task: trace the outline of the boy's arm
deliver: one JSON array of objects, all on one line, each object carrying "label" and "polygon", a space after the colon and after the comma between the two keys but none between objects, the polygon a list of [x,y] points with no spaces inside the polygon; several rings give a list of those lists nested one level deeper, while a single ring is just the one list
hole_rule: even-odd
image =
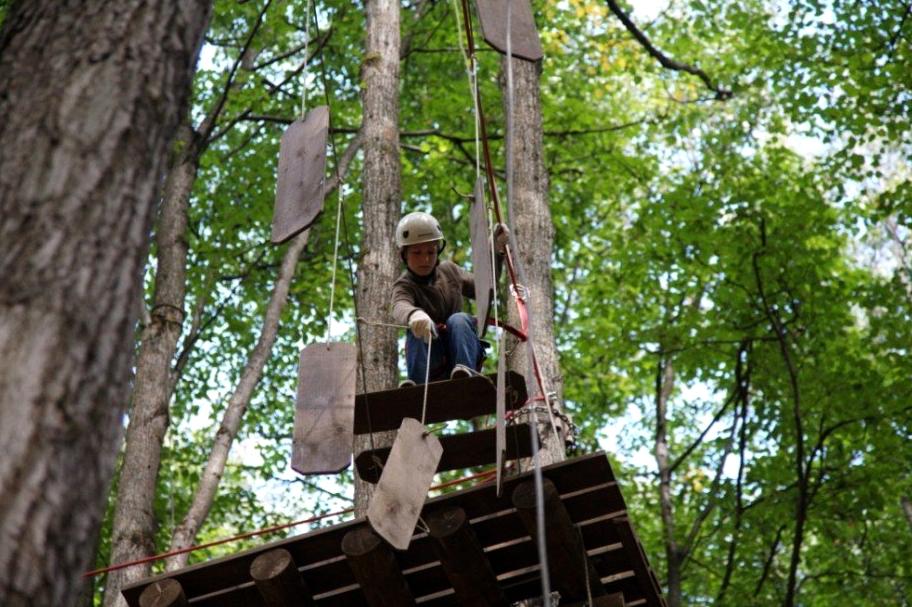
[{"label": "boy's arm", "polygon": [[411,293],[403,286],[398,284],[394,284],[391,297],[392,305],[392,315],[395,323],[401,325],[408,325],[409,317],[416,311],[422,310],[415,304]]}]

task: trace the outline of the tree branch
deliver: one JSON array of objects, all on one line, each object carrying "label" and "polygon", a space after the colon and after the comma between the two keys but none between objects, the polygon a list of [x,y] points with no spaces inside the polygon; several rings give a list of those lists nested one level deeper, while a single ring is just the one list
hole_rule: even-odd
[{"label": "tree branch", "polygon": [[644,33],[637,27],[629,17],[619,6],[615,0],[606,0],[610,9],[646,51],[650,55],[659,61],[662,66],[673,71],[682,71],[699,77],[709,89],[715,93],[715,100],[722,101],[732,98],[732,91],[718,86],[712,80],[703,70],[694,66],[671,59],[654,46]]}]

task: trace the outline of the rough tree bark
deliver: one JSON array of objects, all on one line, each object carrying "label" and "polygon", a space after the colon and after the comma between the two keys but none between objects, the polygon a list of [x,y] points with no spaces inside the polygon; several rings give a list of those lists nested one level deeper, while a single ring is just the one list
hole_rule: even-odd
[{"label": "rough tree bark", "polygon": [[[557,412],[561,410],[563,386],[553,326],[553,293],[551,277],[551,256],[554,240],[554,231],[548,200],[548,177],[543,158],[540,88],[541,62],[531,62],[521,59],[512,58],[513,106],[508,108],[507,58],[504,58],[501,80],[505,110],[511,117],[508,136],[512,146],[512,188],[509,212],[509,220],[518,252],[518,259],[524,271],[525,286],[529,291],[528,308],[532,325],[530,332],[546,389],[553,394],[552,405]],[[557,435],[553,432],[547,413],[539,413],[538,420],[543,442],[542,464],[564,461],[566,424],[556,416]],[[530,376],[527,347],[510,337],[507,349],[513,351],[507,361],[509,368],[525,375],[530,395],[540,394],[534,375]],[[520,322],[515,305],[508,305],[508,324],[518,327]]]},{"label": "rough tree bark", "polygon": [[[236,437],[254,391],[260,379],[277,337],[280,316],[284,307],[298,261],[308,239],[309,228],[293,238],[288,245],[265,314],[260,336],[249,356],[237,385],[230,398],[214,440],[213,446],[188,511],[173,533],[169,551],[182,550],[192,545],[212,506],[233,442]],[[361,137],[356,135],[340,159],[339,175],[344,175],[361,142]],[[171,571],[184,567],[190,554],[186,552],[166,560],[166,570]],[[339,179],[333,179],[325,190],[327,194],[339,186]]]},{"label": "rough tree bark", "polygon": [[[169,423],[169,405],[177,375],[172,366],[185,317],[188,209],[201,157],[208,147],[210,139],[235,80],[235,76],[265,15],[267,4],[250,30],[245,43],[233,65],[228,70],[225,87],[197,128],[190,127],[190,112],[186,113],[175,143],[169,165],[156,232],[157,257],[154,300],[149,322],[142,331],[123,458],[118,485],[112,530],[111,563],[121,563],[136,560],[153,554],[155,529],[154,500],[163,442]],[[126,602],[120,592],[121,588],[150,574],[151,562],[109,572],[104,584],[104,607],[126,607]]]},{"label": "rough tree bark", "polygon": [[[185,126],[179,130],[176,147],[184,150],[172,162],[165,185],[156,238],[158,257],[154,301],[150,316],[151,320],[142,331],[130,413],[112,528],[111,563],[123,563],[153,554],[156,522],[153,507],[163,441],[169,422],[171,366],[184,319],[185,284],[187,245],[186,237],[188,204],[198,165],[198,154],[188,154],[192,132]],[[125,605],[120,589],[127,584],[148,576],[151,571],[151,562],[111,572],[105,584],[104,606]]]},{"label": "rough tree bark", "polygon": [[121,419],[128,393],[135,326],[141,300],[142,271],[168,146],[185,108],[200,41],[209,13],[209,3],[50,2],[46,0],[12,4],[0,35],[0,195],[0,360],[0,442],[5,450],[0,465],[0,605],[67,605],[78,598],[82,572],[89,566],[121,433]]},{"label": "rough tree bark", "polygon": [[[389,289],[397,274],[400,263],[392,240],[400,212],[399,107],[400,10],[398,0],[367,0],[366,5],[366,27],[365,52],[362,68],[362,92],[364,148],[364,162],[362,182],[363,238],[357,280],[357,315],[376,321],[390,323]],[[359,326],[359,344],[362,376],[359,382],[359,389],[366,392],[388,389],[395,385],[397,373],[396,329],[364,323]],[[355,508],[359,515],[365,513],[374,486],[355,478]],[[393,432],[373,435],[374,446],[391,445]],[[371,448],[369,436],[355,438],[354,453]]]}]

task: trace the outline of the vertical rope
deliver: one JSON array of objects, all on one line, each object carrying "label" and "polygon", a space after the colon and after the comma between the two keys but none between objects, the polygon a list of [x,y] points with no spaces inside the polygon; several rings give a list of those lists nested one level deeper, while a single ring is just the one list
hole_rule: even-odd
[{"label": "vertical rope", "polygon": [[431,359],[431,352],[433,340],[433,336],[432,334],[428,336],[427,351],[427,356],[425,377],[423,395],[421,425],[425,425],[426,415],[426,410],[430,367]]},{"label": "vertical rope", "polygon": [[304,62],[302,74],[303,83],[302,90],[302,96],[300,112],[300,117],[303,121],[306,112],[307,98],[307,88],[309,76],[308,65],[309,52],[308,48],[310,43],[310,17],[312,0],[308,0],[306,8],[305,17]]}]

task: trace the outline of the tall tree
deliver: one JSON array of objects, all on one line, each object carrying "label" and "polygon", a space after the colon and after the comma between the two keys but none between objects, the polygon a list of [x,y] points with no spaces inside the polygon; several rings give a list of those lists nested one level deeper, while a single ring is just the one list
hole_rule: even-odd
[{"label": "tall tree", "polygon": [[[544,161],[543,133],[540,85],[541,61],[533,62],[522,59],[504,57],[501,77],[504,114],[507,118],[509,155],[508,162],[512,162],[509,207],[509,222],[513,229],[518,264],[522,269],[522,280],[531,320],[529,335],[543,386],[537,386],[538,379],[530,360],[530,349],[524,344],[513,344],[509,366],[525,375],[530,395],[546,396],[553,412],[536,413],[532,417],[538,423],[543,443],[542,464],[564,461],[565,457],[565,438],[568,431],[567,422],[556,415],[562,411],[563,383],[554,331],[554,312],[551,264],[554,234],[548,195],[549,180]],[[514,326],[521,326],[518,310],[510,301],[508,321]],[[545,400],[533,403],[532,411],[537,411],[536,405],[545,405]]]},{"label": "tall tree", "polygon": [[[392,239],[401,209],[399,142],[399,96],[400,10],[398,0],[368,0],[364,54],[362,65],[362,125],[364,156],[362,179],[362,211],[363,233],[357,280],[357,315],[367,317],[371,320],[389,323],[389,290],[397,274],[398,256]],[[360,374],[359,389],[367,392],[388,389],[394,385],[397,374],[396,334],[393,328],[364,323],[359,326]],[[373,489],[372,485],[356,479],[355,490],[356,510],[365,512]],[[392,436],[356,437],[355,452],[383,443],[389,443]]]},{"label": "tall tree", "polygon": [[0,431],[5,449],[0,471],[0,600],[4,605],[67,604],[77,597],[80,572],[87,567],[102,511],[103,497],[111,477],[129,383],[133,333],[140,304],[142,266],[148,246],[160,178],[171,139],[185,107],[200,40],[208,18],[209,4],[95,2],[77,6],[48,2],[18,3],[10,7],[0,34],[0,110],[6,118],[0,128],[0,243],[0,354],[7,363],[0,372]]}]

